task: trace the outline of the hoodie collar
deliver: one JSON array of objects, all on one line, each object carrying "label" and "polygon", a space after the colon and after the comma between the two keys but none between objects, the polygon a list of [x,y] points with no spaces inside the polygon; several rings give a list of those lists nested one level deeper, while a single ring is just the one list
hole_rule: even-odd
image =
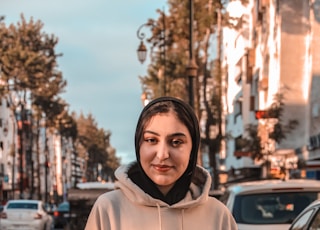
[{"label": "hoodie collar", "polygon": [[148,194],[130,179],[128,173],[135,164],[136,166],[136,161],[128,165],[123,165],[118,168],[115,173],[117,180],[115,184],[116,188],[121,189],[125,196],[134,203],[137,203],[141,205],[152,206],[157,206],[157,204],[163,207],[181,208],[185,208],[193,206],[198,205],[205,202],[208,198],[211,185],[211,177],[207,171],[203,168],[201,166],[197,166],[195,172],[192,182],[189,187],[188,191],[186,195],[183,199],[176,203],[170,206],[169,204],[165,202],[160,199],[155,198]]}]

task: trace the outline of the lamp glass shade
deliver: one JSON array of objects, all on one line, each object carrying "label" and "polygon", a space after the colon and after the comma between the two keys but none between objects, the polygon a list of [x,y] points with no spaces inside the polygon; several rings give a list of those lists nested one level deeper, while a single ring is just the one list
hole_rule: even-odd
[{"label": "lamp glass shade", "polygon": [[146,59],[147,51],[146,47],[143,42],[142,40],[137,50],[137,52],[138,58],[141,63],[142,64]]}]

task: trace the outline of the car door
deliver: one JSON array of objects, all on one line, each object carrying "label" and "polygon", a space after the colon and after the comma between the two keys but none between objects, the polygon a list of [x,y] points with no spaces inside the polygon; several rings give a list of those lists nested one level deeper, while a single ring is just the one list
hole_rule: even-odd
[{"label": "car door", "polygon": [[319,210],[320,206],[317,206],[306,210],[302,212],[292,224],[289,230],[318,230],[320,227],[320,212]]}]

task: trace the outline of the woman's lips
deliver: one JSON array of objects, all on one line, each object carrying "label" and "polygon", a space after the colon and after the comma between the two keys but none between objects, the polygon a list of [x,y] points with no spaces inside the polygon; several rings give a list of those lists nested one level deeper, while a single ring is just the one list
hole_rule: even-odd
[{"label": "woman's lips", "polygon": [[153,166],[157,171],[161,172],[165,172],[169,171],[172,167],[173,166],[163,165],[153,165]]}]

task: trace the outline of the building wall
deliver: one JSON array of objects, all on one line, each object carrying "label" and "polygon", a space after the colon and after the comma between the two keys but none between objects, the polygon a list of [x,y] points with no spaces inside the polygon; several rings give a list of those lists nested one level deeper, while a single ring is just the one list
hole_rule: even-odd
[{"label": "building wall", "polygon": [[[225,64],[228,74],[228,111],[226,132],[232,136],[227,143],[227,157],[226,162],[227,168],[233,167],[238,168],[252,166],[257,162],[250,161],[250,157],[234,157],[235,138],[243,134],[247,124],[262,124],[266,122],[254,119],[252,109],[249,102],[254,96],[254,105],[256,110],[265,110],[274,102],[274,95],[280,93],[285,97],[284,104],[283,125],[290,120],[295,120],[300,123],[296,128],[286,135],[286,139],[273,147],[277,154],[284,153],[292,155],[292,159],[296,159],[295,153],[296,149],[302,149],[310,142],[310,135],[320,135],[320,98],[319,93],[320,79],[320,29],[319,24],[320,16],[314,15],[307,0],[251,0],[244,13],[249,12],[253,15],[249,21],[252,35],[253,41],[243,42],[241,47],[239,40],[246,38],[238,31],[225,29],[224,38]],[[254,64],[250,70],[246,67],[246,51],[252,49],[254,53]],[[240,85],[238,81],[238,71],[247,76],[246,71],[252,71],[252,81],[246,81],[244,77]],[[240,98],[242,102],[241,116],[237,115],[236,105]],[[320,12],[320,1],[316,0],[315,12]],[[314,153],[315,156],[320,153],[320,137],[318,153]],[[281,161],[278,155],[277,161]],[[231,8],[230,13],[235,11]]]},{"label": "building wall", "polygon": [[311,48],[310,50],[312,59],[311,60],[311,71],[312,79],[310,96],[311,100],[310,109],[310,134],[309,139],[307,143],[307,149],[306,154],[303,155],[304,158],[312,160],[315,159],[320,159],[320,96],[319,92],[320,86],[320,33],[320,1],[318,0],[313,2],[315,3],[311,6],[310,17],[311,21],[310,25],[311,39]]},{"label": "building wall", "polygon": [[309,69],[310,57],[310,31],[309,8],[309,1],[293,0],[280,1],[281,32],[280,61],[280,80],[283,93],[285,97],[285,109],[284,114],[285,120],[299,120],[299,125],[288,136],[279,147],[285,149],[290,148],[294,149],[303,146],[307,142],[309,134],[309,104],[310,100],[309,95],[311,83],[310,68]]},{"label": "building wall", "polygon": [[17,152],[17,145],[14,145],[15,142],[16,144],[17,138],[16,121],[13,112],[10,110],[7,98],[3,97],[2,96],[0,106],[0,117],[1,121],[0,134],[0,140],[1,144],[0,153],[0,179],[2,183],[2,189],[7,192],[11,191],[12,187],[12,182],[14,182],[17,189],[18,166],[17,168],[18,163],[17,160],[13,158],[13,154]]}]

